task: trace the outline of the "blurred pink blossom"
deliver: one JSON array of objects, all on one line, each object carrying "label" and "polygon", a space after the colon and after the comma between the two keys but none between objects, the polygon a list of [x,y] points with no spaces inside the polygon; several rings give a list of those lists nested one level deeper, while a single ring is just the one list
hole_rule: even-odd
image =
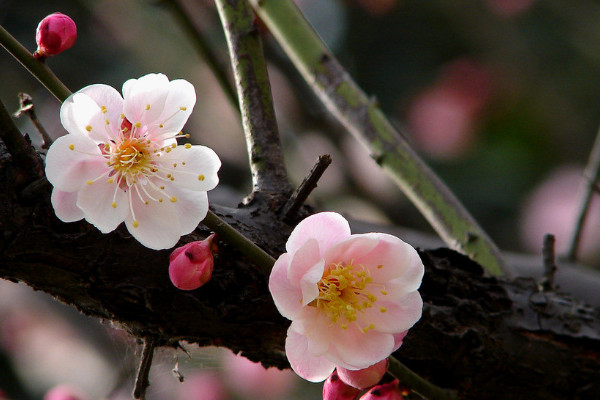
[{"label": "blurred pink blossom", "polygon": [[43,400],[88,400],[89,398],[78,389],[69,385],[65,384],[63,385],[56,386],[49,390],[44,396]]},{"label": "blurred pink blossom", "polygon": [[224,400],[228,399],[227,390],[218,375],[213,372],[208,372],[199,370],[185,375],[185,379],[179,391],[178,399],[183,400]]},{"label": "blurred pink blossom", "polygon": [[[547,233],[555,234],[557,254],[567,250],[569,238],[572,233],[579,205],[579,199],[583,185],[583,170],[573,167],[562,167],[553,172],[538,185],[527,198],[522,209],[520,228],[523,241],[529,251],[540,253],[542,246],[543,236]],[[600,202],[596,196],[592,201],[583,231],[579,254],[584,261],[591,261],[600,255],[600,250],[597,245],[600,240],[600,231],[598,227],[600,223]]]},{"label": "blurred pink blossom", "polygon": [[449,64],[443,69],[438,81],[418,95],[408,112],[408,123],[417,145],[430,156],[439,159],[450,159],[459,157],[471,148],[476,135],[476,127],[480,113],[486,104],[490,96],[491,86],[491,76],[482,66],[468,59],[460,59]]},{"label": "blurred pink blossom", "polygon": [[238,394],[241,398],[248,399],[259,399],[263,400],[288,398],[291,391],[292,391],[296,381],[295,375],[290,370],[280,370],[276,368],[264,368],[261,364],[253,362],[244,357],[229,353],[224,357],[223,364],[227,385],[230,390]]}]

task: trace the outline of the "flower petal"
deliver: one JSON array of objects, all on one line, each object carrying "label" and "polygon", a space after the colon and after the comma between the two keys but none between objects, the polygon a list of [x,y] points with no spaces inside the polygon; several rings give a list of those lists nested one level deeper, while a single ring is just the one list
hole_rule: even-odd
[{"label": "flower petal", "polygon": [[168,132],[176,133],[181,131],[189,118],[196,102],[196,95],[195,90],[192,84],[184,80],[174,80],[169,82],[168,93],[163,110],[161,114],[154,123],[150,131],[152,136],[155,137],[163,133]]},{"label": "flower petal", "polygon": [[362,369],[374,364],[389,356],[394,348],[394,339],[391,334],[383,333],[374,330],[370,330],[365,334],[357,327],[351,324],[333,343],[341,362],[340,365],[348,369]]},{"label": "flower petal", "polygon": [[201,221],[205,218],[208,211],[208,197],[206,191],[195,191],[184,188],[180,188],[174,185],[171,185],[165,188],[171,195],[177,197],[177,202],[172,205],[175,210],[180,224],[180,236],[188,234],[197,228]]},{"label": "flower petal", "polygon": [[77,92],[82,93],[90,97],[100,107],[100,111],[104,113],[104,118],[109,120],[112,125],[119,127],[121,119],[121,115],[123,112],[123,99],[117,90],[110,86],[102,84],[96,84],[85,87]]},{"label": "flower petal", "polygon": [[163,112],[165,106],[165,102],[169,93],[169,80],[164,74],[149,74],[137,79],[131,79],[125,82],[123,86],[123,91],[124,103],[123,112],[128,120],[133,124],[140,122],[141,125],[150,126],[156,123],[157,119]]},{"label": "flower petal", "polygon": [[322,212],[308,217],[302,221],[295,227],[286,244],[286,251],[293,252],[300,248],[308,239],[313,238],[318,241],[321,253],[337,242],[349,236],[351,232],[348,222],[339,214],[332,212]]},{"label": "flower petal", "polygon": [[94,179],[107,170],[106,161],[102,155],[96,143],[87,137],[79,134],[68,134],[55,140],[49,149],[46,158],[46,165],[45,170],[47,178],[54,187],[67,192],[72,192],[78,190],[89,179]]},{"label": "flower petal", "polygon": [[190,147],[182,146],[178,146],[168,153],[161,157],[161,164],[168,169],[174,179],[173,184],[192,190],[205,191],[211,190],[218,184],[219,180],[217,173],[221,165],[221,161],[215,152],[210,148],[203,146],[196,145]]},{"label": "flower petal", "polygon": [[[174,204],[166,199],[162,202],[154,201],[149,201],[146,205],[139,195],[133,189],[129,191],[131,198],[131,207],[134,212],[134,217],[130,213],[125,220],[126,226],[133,237],[146,247],[157,250],[170,248],[174,246],[180,238],[181,227]],[[162,193],[145,188],[154,198],[160,198]],[[133,222],[137,220],[137,224]]]},{"label": "flower petal", "polygon": [[344,262],[349,263],[351,262],[356,265],[361,264],[358,260],[362,259],[364,255],[369,253],[376,247],[379,242],[379,237],[375,234],[354,234],[344,239],[332,246],[323,254],[327,265],[334,263]]},{"label": "flower petal", "polygon": [[55,188],[52,192],[51,198],[51,202],[58,218],[64,222],[72,222],[80,220],[84,218],[84,213],[76,204],[77,196],[77,192],[65,192]]},{"label": "flower petal", "polygon": [[98,142],[102,142],[106,140],[106,125],[104,121],[104,116],[99,105],[90,97],[86,94],[80,92],[76,92],[67,98],[63,103],[60,110],[61,123],[68,132],[72,134],[79,134],[87,136]]},{"label": "flower petal", "polygon": [[302,308],[301,300],[302,294],[299,286],[293,285],[288,279],[288,269],[291,258],[290,253],[283,253],[276,261],[271,272],[269,280],[269,288],[275,304],[280,313],[286,318],[293,319],[301,312]]},{"label": "flower petal", "polygon": [[[372,323],[377,331],[387,333],[399,333],[409,329],[420,319],[422,314],[423,304],[420,294],[416,291],[406,295],[399,302],[383,301],[378,301],[373,307],[368,309],[365,313],[360,314],[359,319],[359,324],[367,326]],[[385,296],[380,297],[385,299]]]},{"label": "flower petal", "polygon": [[313,356],[308,350],[308,342],[306,337],[289,328],[285,346],[286,354],[293,370],[301,377],[312,382],[319,382],[324,380],[332,373],[335,368],[333,363],[323,356]]},{"label": "flower petal", "polygon": [[128,200],[127,194],[117,186],[117,182],[108,183],[108,178],[102,178],[90,184],[84,184],[78,192],[77,205],[84,213],[87,221],[95,226],[103,233],[107,233],[116,229],[129,213]]}]

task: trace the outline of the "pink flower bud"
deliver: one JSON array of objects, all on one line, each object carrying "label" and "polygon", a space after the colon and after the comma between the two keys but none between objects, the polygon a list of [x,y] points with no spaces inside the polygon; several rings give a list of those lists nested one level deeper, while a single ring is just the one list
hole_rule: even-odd
[{"label": "pink flower bud", "polygon": [[170,278],[174,286],[182,290],[193,290],[198,288],[210,280],[214,265],[213,255],[211,249],[212,242],[214,234],[203,241],[199,241],[191,242],[174,250],[170,256],[169,273]]},{"label": "pink flower bud", "polygon": [[41,59],[58,54],[72,47],[76,41],[77,35],[77,31],[75,23],[71,18],[61,13],[57,12],[46,16],[39,24],[36,31],[36,40],[38,48],[34,55],[36,58]]},{"label": "pink flower bud", "polygon": [[379,382],[386,372],[388,367],[388,360],[387,358],[365,369],[357,370],[349,370],[341,367],[337,367],[337,372],[340,379],[345,383],[359,389],[365,389],[375,385]]},{"label": "pink flower bud", "polygon": [[330,376],[326,380],[323,387],[323,400],[355,400],[360,393],[360,390],[354,387],[348,385],[341,380],[338,375],[335,369]]},{"label": "pink flower bud", "polygon": [[396,378],[394,381],[385,384],[379,385],[374,387],[362,396],[359,400],[404,400],[403,394],[399,386],[399,382]]},{"label": "pink flower bud", "polygon": [[44,396],[43,400],[88,400],[88,397],[77,389],[68,385],[59,385],[49,390]]}]

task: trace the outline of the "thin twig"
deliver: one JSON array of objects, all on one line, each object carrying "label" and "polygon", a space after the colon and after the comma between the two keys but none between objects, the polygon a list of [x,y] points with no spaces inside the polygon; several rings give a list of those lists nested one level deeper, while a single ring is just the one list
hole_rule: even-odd
[{"label": "thin twig", "polygon": [[249,155],[249,159],[254,191],[262,191],[279,193],[288,191],[289,187],[273,104],[273,100],[270,87],[262,45],[256,22],[255,15],[246,0],[215,0],[227,41],[238,94],[243,126]]},{"label": "thin twig", "polygon": [[600,129],[599,129],[593,146],[590,155],[587,165],[584,171],[584,175],[585,183],[583,192],[580,199],[579,207],[572,234],[570,238],[565,258],[570,261],[575,261],[577,257],[582,232],[593,194],[600,177]]},{"label": "thin twig", "polygon": [[33,99],[29,94],[25,93],[19,93],[20,104],[20,108],[13,115],[18,119],[22,114],[26,114],[34,125],[42,138],[42,142],[41,149],[48,149],[52,143],[52,139],[47,132],[41,123],[38,119],[34,109]]},{"label": "thin twig", "polygon": [[32,146],[21,133],[13,121],[11,116],[6,109],[3,103],[0,100],[0,138],[6,146],[8,151],[13,158],[15,165],[19,166],[26,174],[31,179],[41,178],[44,175],[42,162]]},{"label": "thin twig", "polygon": [[70,90],[60,81],[47,65],[38,60],[19,42],[0,25],[0,44],[15,58],[53,94],[58,99],[62,102],[71,94]]},{"label": "thin twig", "polygon": [[457,400],[458,398],[455,392],[450,390],[441,388],[429,382],[411,370],[394,357],[390,355],[389,360],[390,362],[388,371],[403,384],[409,387],[413,391],[428,400]]},{"label": "thin twig", "polygon": [[306,200],[310,194],[317,186],[319,180],[332,161],[331,156],[327,154],[319,156],[317,161],[309,173],[297,188],[283,208],[282,214],[285,220],[292,220],[302,205]]},{"label": "thin twig", "polygon": [[373,158],[406,194],[447,244],[454,249],[468,255],[483,266],[487,271],[495,275],[512,275],[512,269],[506,265],[498,248],[449,189],[412,149],[383,113],[379,106],[359,88],[337,61],[300,12],[293,0],[249,0],[253,7],[315,93],[334,115],[367,149]]},{"label": "thin twig", "polygon": [[557,269],[555,257],[555,236],[551,234],[545,234],[543,240],[542,254],[543,258],[544,274],[541,284],[542,290],[547,291],[552,290],[554,285],[554,277]]},{"label": "thin twig", "polygon": [[164,0],[163,2],[171,8],[174,16],[185,32],[190,38],[194,46],[213,74],[235,111],[239,112],[237,93],[227,77],[226,69],[219,60],[217,53],[214,49],[209,40],[206,39],[203,33],[194,22],[180,1],[176,0]]},{"label": "thin twig", "polygon": [[149,373],[151,368],[155,347],[154,338],[146,337],[144,341],[142,353],[138,371],[135,383],[133,394],[134,399],[141,400],[145,400],[145,394],[147,389],[150,385],[149,378]]}]

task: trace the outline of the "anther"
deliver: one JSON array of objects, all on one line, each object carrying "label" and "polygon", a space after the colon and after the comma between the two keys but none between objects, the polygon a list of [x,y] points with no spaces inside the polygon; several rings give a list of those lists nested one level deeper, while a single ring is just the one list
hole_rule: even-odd
[{"label": "anther", "polygon": [[135,125],[135,127],[140,128],[141,126],[141,122],[136,122]]},{"label": "anther", "polygon": [[117,208],[117,203],[113,201],[111,205],[112,205],[113,208]]},{"label": "anther", "polygon": [[74,150],[75,148],[74,144],[69,144],[68,148],[71,150]]},{"label": "anther", "polygon": [[187,149],[189,149],[193,146],[189,143],[187,143],[183,146]]},{"label": "anther", "polygon": [[136,219],[134,222],[133,220],[133,227],[135,228],[139,227],[139,223]]},{"label": "anther", "polygon": [[91,180],[86,180],[86,184],[91,185],[93,184],[93,181]]},{"label": "anther", "polygon": [[180,107],[181,112],[182,111],[186,111],[187,109],[187,107]]},{"label": "anther", "polygon": [[103,113],[107,113],[107,107],[105,106],[101,106],[101,112]]},{"label": "anther", "polygon": [[90,125],[88,125],[84,128],[89,132],[92,130],[92,126]]},{"label": "anther", "polygon": [[200,181],[204,181],[205,177],[205,176],[201,174],[199,175],[198,176],[198,180]]},{"label": "anther", "polygon": [[173,203],[177,202],[178,199],[176,198],[178,197],[172,196],[170,199],[171,202]]},{"label": "anther", "polygon": [[149,110],[150,108],[150,104],[147,104],[145,108],[145,110]]}]

